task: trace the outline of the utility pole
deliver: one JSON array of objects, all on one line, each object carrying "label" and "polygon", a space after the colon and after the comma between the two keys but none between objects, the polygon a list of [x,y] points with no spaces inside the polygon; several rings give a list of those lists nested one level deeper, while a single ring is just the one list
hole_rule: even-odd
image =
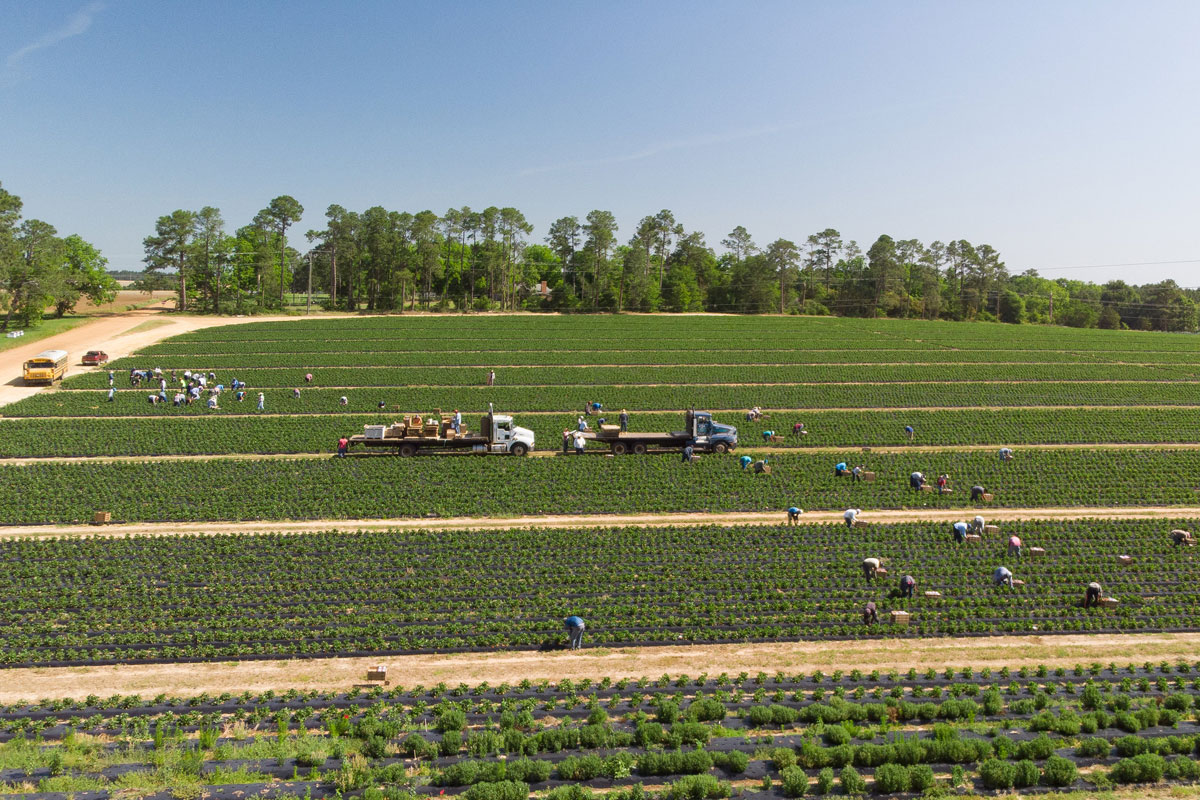
[{"label": "utility pole", "polygon": [[1051,292],[1049,296],[1049,306],[1048,308],[1049,324],[1053,324],[1053,293]]},{"label": "utility pole", "polygon": [[311,249],[308,253],[308,282],[306,308],[306,315],[310,313],[311,308],[312,288],[312,252]]}]

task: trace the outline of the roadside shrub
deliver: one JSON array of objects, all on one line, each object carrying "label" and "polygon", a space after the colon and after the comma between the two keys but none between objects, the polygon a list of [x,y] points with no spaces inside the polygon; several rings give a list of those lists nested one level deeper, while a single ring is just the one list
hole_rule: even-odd
[{"label": "roadside shrub", "polygon": [[540,783],[549,779],[553,766],[551,762],[542,760],[534,760],[522,758],[507,763],[505,771],[506,777],[510,780],[526,783]]},{"label": "roadside shrub", "polygon": [[1042,775],[1042,782],[1052,787],[1066,787],[1075,783],[1078,778],[1078,770],[1074,763],[1068,759],[1055,755],[1046,760]]},{"label": "roadside shrub", "polygon": [[910,783],[908,768],[902,765],[891,763],[881,765],[875,770],[873,790],[878,794],[890,794],[908,791]]},{"label": "roadside shrub", "polygon": [[1169,761],[1164,776],[1171,779],[1180,780],[1195,781],[1200,780],[1200,763],[1192,759],[1185,756]]},{"label": "roadside shrub", "polygon": [[796,765],[797,761],[796,753],[790,748],[779,747],[772,750],[771,760],[775,769],[782,772],[783,770]]},{"label": "roadside shrub", "polygon": [[1043,760],[1054,754],[1055,748],[1055,742],[1043,733],[1034,739],[1021,742],[1017,749],[1017,758],[1024,760]]},{"label": "roadside shrub", "polygon": [[545,796],[545,800],[594,800],[595,794],[586,788],[576,784],[557,787],[549,791]]},{"label": "roadside shrub", "polygon": [[466,716],[464,712],[456,708],[450,708],[442,711],[437,717],[435,724],[435,728],[438,732],[443,733],[450,731],[462,731],[466,726]]},{"label": "roadside shrub", "polygon": [[826,728],[823,737],[826,744],[833,746],[849,744],[851,737],[848,731],[840,725],[834,725]]},{"label": "roadside shrub", "polygon": [[687,718],[692,721],[719,721],[724,719],[727,713],[724,704],[711,698],[706,698],[691,703],[687,710]]},{"label": "roadside shrub", "polygon": [[678,704],[673,701],[667,700],[659,702],[655,712],[655,718],[658,723],[669,724],[676,722],[680,717],[680,712]]},{"label": "roadside shrub", "polygon": [[727,752],[714,752],[710,754],[712,758],[714,765],[730,775],[736,775],[744,773],[748,766],[749,758],[747,754],[740,751],[735,750]]},{"label": "roadside shrub", "polygon": [[1016,767],[1011,763],[994,758],[990,758],[981,763],[979,770],[981,779],[986,787],[992,789],[1010,789],[1014,787],[1016,776]]},{"label": "roadside shrub", "polygon": [[1147,752],[1149,748],[1147,740],[1136,736],[1131,735],[1118,738],[1113,743],[1118,755],[1126,758],[1135,756]]}]

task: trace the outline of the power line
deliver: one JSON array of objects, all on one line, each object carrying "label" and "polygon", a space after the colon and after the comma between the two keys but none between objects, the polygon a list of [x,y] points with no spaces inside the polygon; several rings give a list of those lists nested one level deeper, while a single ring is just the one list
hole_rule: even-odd
[{"label": "power line", "polygon": [[1146,262],[1134,262],[1107,264],[1091,265],[1080,265],[1049,267],[1033,267],[1032,269],[1039,271],[1053,271],[1083,269],[1094,269],[1139,266],[1174,265],[1200,263],[1200,259],[1185,259],[1181,260],[1156,261]]}]

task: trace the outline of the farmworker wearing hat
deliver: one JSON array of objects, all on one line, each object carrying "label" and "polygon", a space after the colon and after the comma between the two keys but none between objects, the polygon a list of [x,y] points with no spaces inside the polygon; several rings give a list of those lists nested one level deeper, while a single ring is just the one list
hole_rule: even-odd
[{"label": "farmworker wearing hat", "polygon": [[844,520],[847,527],[853,527],[856,523],[858,514],[861,514],[861,509],[850,508],[844,512]]},{"label": "farmworker wearing hat", "polygon": [[764,473],[767,471],[767,467],[769,463],[769,459],[765,458],[759,461],[753,463],[753,469],[756,474],[760,473]]},{"label": "farmworker wearing hat", "polygon": [[878,616],[876,603],[873,601],[869,601],[864,608],[863,617],[864,624],[869,625],[878,622]]},{"label": "farmworker wearing hat", "polygon": [[1013,456],[1013,452],[1011,448],[1006,447],[999,449],[999,456],[1000,460],[1006,462],[1012,460]]},{"label": "farmworker wearing hat", "polygon": [[260,392],[258,395],[257,410],[261,411],[264,410],[265,404],[265,398],[264,393]]},{"label": "farmworker wearing hat", "polygon": [[952,531],[955,542],[960,543],[964,542],[969,529],[967,523],[960,521],[953,524]]},{"label": "farmworker wearing hat", "polygon": [[574,435],[574,446],[577,455],[583,455],[585,450],[586,440],[582,433],[578,431]]},{"label": "farmworker wearing hat", "polygon": [[746,455],[742,455],[739,460],[742,468],[744,470],[749,467],[753,460],[751,456]]},{"label": "farmworker wearing hat", "polygon": [[627,410],[622,409],[619,416],[620,432],[627,432],[629,417]]},{"label": "farmworker wearing hat", "polygon": [[863,560],[861,565],[864,576],[868,581],[873,580],[877,572],[881,565],[880,559],[874,557],[870,557]]},{"label": "farmworker wearing hat", "polygon": [[985,519],[980,515],[976,515],[970,525],[971,532],[979,534],[983,534],[985,526]]},{"label": "farmworker wearing hat", "polygon": [[1171,532],[1171,536],[1174,546],[1194,546],[1194,540],[1190,532],[1182,529],[1176,529]]},{"label": "farmworker wearing hat", "polygon": [[976,485],[971,488],[970,500],[973,501],[982,500],[986,490],[982,485]]},{"label": "farmworker wearing hat", "polygon": [[1010,556],[1014,555],[1019,558],[1022,556],[1022,541],[1019,536],[1014,534],[1009,538],[1007,551]]},{"label": "farmworker wearing hat", "polygon": [[788,522],[789,525],[797,525],[800,516],[803,512],[799,507],[794,506],[787,508]]},{"label": "farmworker wearing hat", "polygon": [[854,467],[851,471],[852,479],[856,482],[862,481],[863,477],[864,467],[861,465],[859,465]]},{"label": "farmworker wearing hat", "polygon": [[996,569],[993,574],[993,584],[996,586],[1006,585],[1011,589],[1015,588],[1013,582],[1013,574],[1008,568],[1001,566]]},{"label": "farmworker wearing hat", "polygon": [[573,615],[568,617],[564,621],[564,626],[567,631],[569,638],[569,649],[573,650],[582,648],[583,635],[585,628],[585,621],[580,617]]},{"label": "farmworker wearing hat", "polygon": [[908,440],[911,441],[914,439],[915,433],[913,426],[908,425],[904,427]]},{"label": "farmworker wearing hat", "polygon": [[848,467],[847,463],[843,461],[844,462],[838,462],[835,466],[835,477],[841,477],[846,475],[848,471]]},{"label": "farmworker wearing hat", "polygon": [[1094,605],[1099,607],[1102,589],[1101,585],[1094,581],[1088,584],[1085,595],[1084,608],[1088,608]]},{"label": "farmworker wearing hat", "polygon": [[915,579],[910,575],[904,575],[900,582],[900,593],[902,598],[913,598],[916,583]]},{"label": "farmworker wearing hat", "polygon": [[769,442],[775,435],[775,430],[763,430],[762,434],[764,442]]},{"label": "farmworker wearing hat", "polygon": [[910,486],[915,490],[920,491],[926,482],[925,477],[922,472],[916,471],[910,474]]},{"label": "farmworker wearing hat", "polygon": [[689,464],[692,460],[694,452],[694,442],[689,441],[682,450],[682,461]]}]

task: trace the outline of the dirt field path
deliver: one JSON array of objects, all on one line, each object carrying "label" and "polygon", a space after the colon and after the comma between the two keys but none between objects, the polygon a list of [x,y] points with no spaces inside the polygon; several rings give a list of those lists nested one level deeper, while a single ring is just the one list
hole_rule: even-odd
[{"label": "dirt field path", "polygon": [[[24,525],[0,527],[0,538],[41,538],[71,536],[120,537],[128,535],[147,535],[158,536],[273,533],[296,534],[331,531],[402,530],[499,530],[547,528],[626,527],[779,525],[785,522],[785,512],[629,514],[625,515],[556,515],[503,518],[419,518],[279,521],[138,523],[101,525]],[[982,510],[989,523],[1024,520],[1131,519],[1200,519],[1200,507],[1161,507],[1093,507],[997,508]],[[860,524],[919,522],[937,523],[969,519],[977,510],[961,509],[904,509],[865,511],[860,515]],[[800,524],[842,523],[843,518],[841,509],[804,512]]]},{"label": "dirt field path", "polygon": [[44,387],[28,387],[23,384],[22,365],[25,360],[45,350],[60,349],[71,353],[69,375],[90,372],[97,368],[79,366],[79,361],[85,351],[92,349],[104,350],[113,361],[171,336],[215,326],[255,322],[299,319],[293,316],[221,317],[176,315],[169,312],[174,304],[172,299],[165,299],[147,307],[105,315],[60,334],[0,352],[0,407],[48,389]]},{"label": "dirt field path", "polygon": [[609,649],[600,647],[573,652],[504,652],[355,658],[56,668],[26,668],[0,671],[0,703],[59,697],[81,698],[89,694],[192,695],[200,692],[347,689],[364,681],[368,666],[387,664],[392,685],[405,686],[488,682],[494,684],[531,679],[651,677],[749,672],[804,672],[861,669],[900,670],[972,666],[976,668],[1045,664],[1049,667],[1132,662],[1194,660],[1200,652],[1200,633],[1178,634],[1076,635],[864,640],[827,642],[767,643]]}]

